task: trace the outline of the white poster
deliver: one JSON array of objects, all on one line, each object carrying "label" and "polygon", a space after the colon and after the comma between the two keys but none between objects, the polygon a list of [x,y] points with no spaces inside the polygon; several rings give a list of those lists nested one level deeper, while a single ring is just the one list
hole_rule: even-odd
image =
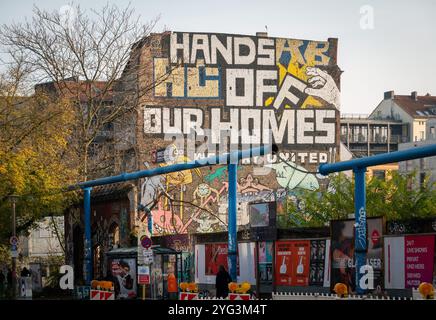
[{"label": "white poster", "polygon": [[384,237],[384,246],[385,268],[385,289],[405,289],[405,274],[404,270],[405,262],[405,258],[404,237]]},{"label": "white poster", "polygon": [[323,286],[326,287],[330,287],[331,269],[330,248],[331,244],[331,240],[329,239],[326,240],[325,253],[325,260],[324,277],[324,281]]},{"label": "white poster", "polygon": [[236,278],[239,283],[246,281],[254,285],[256,284],[255,258],[255,245],[254,241],[249,243],[239,243],[238,246],[239,265],[240,269],[240,275]]}]

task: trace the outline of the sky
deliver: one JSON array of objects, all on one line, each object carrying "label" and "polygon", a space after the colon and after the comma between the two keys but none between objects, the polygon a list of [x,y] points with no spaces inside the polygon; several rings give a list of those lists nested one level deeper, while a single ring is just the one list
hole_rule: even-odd
[{"label": "sky", "polygon": [[[145,23],[156,17],[161,16],[154,32],[166,30],[192,32],[231,33],[253,35],[260,31],[268,31],[268,36],[325,41],[329,38],[338,38],[338,64],[343,72],[341,79],[341,113],[370,113],[383,98],[383,92],[394,90],[396,94],[408,94],[416,90],[420,96],[428,93],[436,95],[436,0],[332,0],[328,1],[322,0],[245,0],[201,0],[156,0],[128,1],[86,0],[88,1],[74,1],[84,9],[93,8],[97,9],[109,2],[122,7],[130,4]],[[60,11],[72,2],[49,0],[41,1],[21,0],[2,2],[0,6],[0,24],[19,22],[31,17],[34,5],[44,9]]]}]

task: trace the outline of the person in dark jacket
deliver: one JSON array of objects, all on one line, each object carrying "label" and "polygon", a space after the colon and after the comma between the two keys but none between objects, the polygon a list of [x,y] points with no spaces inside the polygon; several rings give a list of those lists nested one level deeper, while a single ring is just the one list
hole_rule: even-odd
[{"label": "person in dark jacket", "polygon": [[216,297],[219,298],[226,298],[228,295],[229,291],[228,284],[233,281],[229,274],[226,270],[223,265],[219,265],[219,270],[216,276]]}]

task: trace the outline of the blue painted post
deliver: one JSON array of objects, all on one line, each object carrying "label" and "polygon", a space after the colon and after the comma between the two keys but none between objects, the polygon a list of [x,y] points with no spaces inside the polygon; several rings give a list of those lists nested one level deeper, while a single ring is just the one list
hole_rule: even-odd
[{"label": "blue painted post", "polygon": [[353,170],[355,178],[355,250],[354,261],[355,259],[356,287],[357,294],[365,294],[365,289],[361,287],[360,280],[364,276],[360,272],[360,268],[366,264],[367,242],[367,234],[366,211],[366,190],[365,183],[366,167],[361,168],[356,168]]},{"label": "blue painted post", "polygon": [[148,230],[151,237],[152,234],[153,222],[152,218],[153,220],[152,212],[150,211],[149,210],[147,219],[148,225]]},{"label": "blue painted post", "polygon": [[228,263],[229,273],[233,281],[237,282],[237,227],[236,223],[237,205],[237,162],[228,164],[228,181],[229,185],[228,192]]},{"label": "blue painted post", "polygon": [[92,255],[91,232],[91,192],[92,188],[87,186],[84,190],[84,213],[85,235],[84,259],[85,264],[84,267],[85,275],[85,279],[86,285],[90,285],[92,278]]}]

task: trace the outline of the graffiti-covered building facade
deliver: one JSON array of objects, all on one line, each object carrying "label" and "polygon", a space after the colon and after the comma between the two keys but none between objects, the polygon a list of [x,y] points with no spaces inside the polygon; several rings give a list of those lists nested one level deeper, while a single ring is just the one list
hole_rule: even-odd
[{"label": "graffiti-covered building facade", "polygon": [[[133,46],[130,60],[113,91],[113,104],[129,95],[137,108],[112,124],[114,141],[124,141],[114,145],[114,151],[118,156],[114,169],[115,173],[135,171],[198,159],[230,151],[274,143],[279,147],[279,154],[243,160],[238,167],[238,205],[237,222],[240,233],[250,226],[249,203],[287,200],[298,201],[298,193],[302,190],[316,191],[328,182],[315,172],[321,163],[336,162],[339,158],[340,69],[337,64],[337,39],[318,41],[268,37],[265,33],[257,36],[224,34],[175,32],[150,34]],[[227,231],[228,185],[227,165],[216,165],[129,182],[128,187],[116,186],[93,190],[91,202],[93,243],[94,277],[106,277],[108,265],[104,253],[115,247],[127,247],[136,244],[131,238],[147,228],[147,207],[152,212],[152,236],[175,236],[176,249],[183,243],[183,251],[195,252],[192,234],[211,234]],[[83,211],[80,205],[66,215],[67,262],[75,265],[79,275],[83,259]],[[107,188],[117,190],[116,195],[107,199]],[[248,243],[242,250],[253,253],[254,245]],[[277,205],[277,216],[285,213],[286,207]]]},{"label": "graffiti-covered building facade", "polygon": [[[141,93],[138,102],[135,137],[139,151],[138,164],[141,169],[197,159],[235,149],[242,149],[272,142],[278,145],[280,154],[263,158],[243,160],[238,172],[238,226],[249,224],[247,204],[254,201],[273,201],[304,189],[316,190],[325,182],[313,173],[320,164],[337,161],[339,150],[340,70],[337,64],[337,39],[314,41],[257,36],[199,33],[167,32],[151,35],[137,47],[139,67],[136,76],[138,89]],[[145,206],[157,201],[153,208],[153,234],[206,233],[226,230],[227,218],[227,166],[213,166],[141,180],[140,203]]]}]

